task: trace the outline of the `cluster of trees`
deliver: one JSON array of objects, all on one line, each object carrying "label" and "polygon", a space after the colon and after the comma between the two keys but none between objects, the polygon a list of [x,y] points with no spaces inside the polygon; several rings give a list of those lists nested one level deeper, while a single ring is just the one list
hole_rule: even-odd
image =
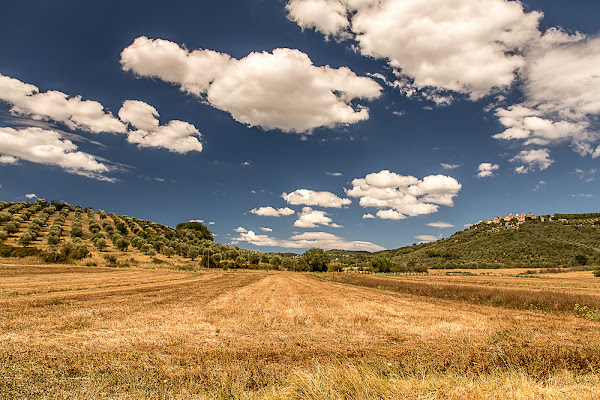
[{"label": "cluster of trees", "polygon": [[18,243],[23,246],[27,247],[31,242],[35,240],[41,235],[40,231],[46,224],[49,218],[57,209],[53,206],[48,206],[43,209],[41,213],[35,217],[29,225],[27,231],[22,234],[19,238]]},{"label": "cluster of trees", "polygon": [[[3,229],[0,232],[0,241],[5,241],[10,236],[18,232],[22,223],[26,222],[35,214],[44,208],[48,204],[43,201],[36,201],[35,203],[23,202],[12,203],[2,202],[2,209],[4,212],[0,213],[0,221],[3,225]],[[35,239],[40,229],[35,228],[24,236],[22,234],[23,241],[28,243]],[[40,224],[41,220],[35,221],[36,225]]]}]

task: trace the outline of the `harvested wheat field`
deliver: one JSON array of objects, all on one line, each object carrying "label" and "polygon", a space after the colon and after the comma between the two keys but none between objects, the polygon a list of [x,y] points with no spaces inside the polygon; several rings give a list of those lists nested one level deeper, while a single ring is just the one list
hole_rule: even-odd
[{"label": "harvested wheat field", "polygon": [[257,271],[211,271],[189,272],[165,270],[27,265],[0,266],[0,398],[131,399],[182,399],[193,398],[292,399],[345,398],[374,399],[591,399],[600,398],[600,323],[564,311],[522,310],[476,304],[472,302],[415,295],[388,289],[332,281],[328,275]]}]

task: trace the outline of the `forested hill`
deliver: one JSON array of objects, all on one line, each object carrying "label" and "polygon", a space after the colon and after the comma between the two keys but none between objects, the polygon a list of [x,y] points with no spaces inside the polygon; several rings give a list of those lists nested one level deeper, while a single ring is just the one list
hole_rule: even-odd
[{"label": "forested hill", "polygon": [[422,244],[376,253],[377,255],[388,257],[400,265],[422,264],[430,267],[465,268],[538,267],[560,267],[585,264],[592,265],[600,265],[600,214],[556,214],[544,220],[538,218],[521,221],[482,222],[455,234],[448,238],[431,243]]}]

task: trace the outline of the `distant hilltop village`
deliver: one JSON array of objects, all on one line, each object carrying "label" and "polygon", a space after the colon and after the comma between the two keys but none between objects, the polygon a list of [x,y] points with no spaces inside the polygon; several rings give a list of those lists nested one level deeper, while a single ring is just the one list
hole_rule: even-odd
[{"label": "distant hilltop village", "polygon": [[547,220],[551,220],[554,218],[548,215],[544,216],[537,216],[529,212],[529,214],[523,214],[525,213],[517,214],[512,214],[504,215],[501,217],[496,216],[492,219],[488,219],[482,222],[489,224],[498,224],[502,222],[509,222],[515,219],[519,222],[524,222],[529,219],[530,220],[538,219],[543,222]]},{"label": "distant hilltop village", "polygon": [[512,214],[504,215],[501,217],[496,216],[492,219],[488,219],[480,222],[480,223],[491,224],[499,224],[509,222],[516,222],[520,224],[525,222],[527,220],[539,220],[542,222],[555,221],[569,224],[569,220],[577,220],[578,223],[593,223],[597,225],[600,218],[600,213],[570,214],[558,214],[537,216],[530,212],[527,214],[523,213],[519,214]]}]

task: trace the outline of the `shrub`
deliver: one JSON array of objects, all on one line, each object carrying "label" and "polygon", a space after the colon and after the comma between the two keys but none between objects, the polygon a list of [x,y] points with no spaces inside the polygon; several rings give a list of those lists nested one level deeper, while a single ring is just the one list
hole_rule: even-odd
[{"label": "shrub", "polygon": [[595,270],[594,271],[593,273],[595,277],[600,277],[600,268],[599,268]]}]

